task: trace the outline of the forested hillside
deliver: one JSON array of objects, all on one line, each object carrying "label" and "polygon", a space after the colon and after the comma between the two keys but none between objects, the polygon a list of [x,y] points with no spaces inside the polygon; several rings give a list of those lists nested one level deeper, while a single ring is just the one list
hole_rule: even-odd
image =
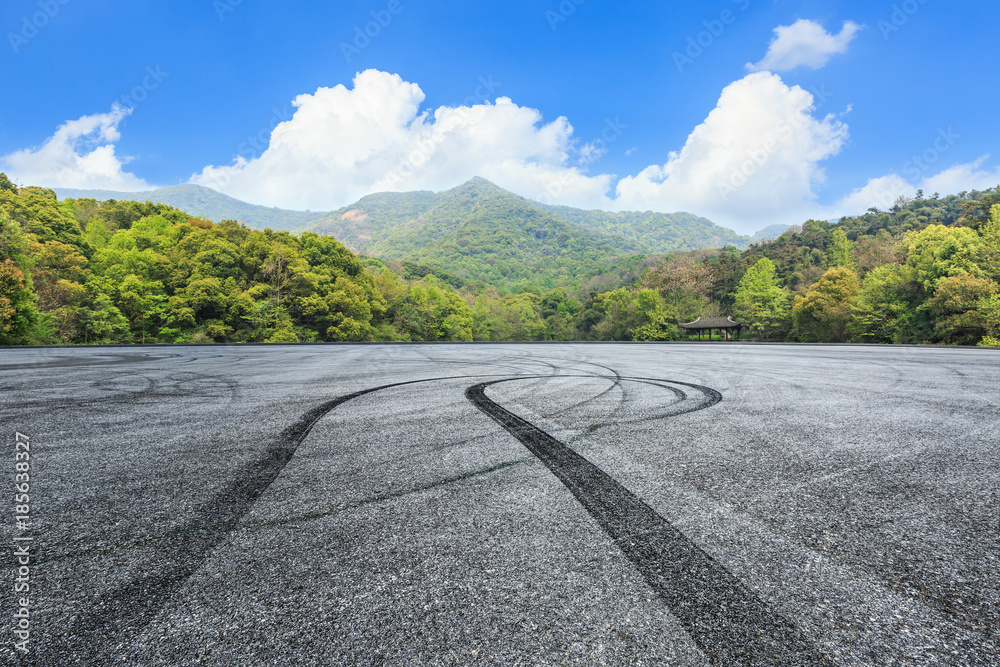
[{"label": "forested hillside", "polygon": [[[595,237],[614,247],[616,256],[638,252],[650,254],[734,245],[743,248],[757,238],[743,237],[708,220],[688,213],[623,212],[589,211],[562,206],[544,206],[508,192],[481,178],[475,178],[461,186],[441,193],[422,191],[398,193],[387,192],[368,195],[351,205],[332,212],[295,211],[249,204],[204,187],[188,184],[165,187],[146,192],[58,189],[53,190],[62,198],[163,203],[186,212],[192,216],[217,222],[228,219],[239,220],[253,229],[298,232],[312,231],[322,235],[333,235],[353,251],[390,260],[413,261],[417,249],[425,256],[434,256],[433,243],[456,225],[474,218],[486,224],[508,225],[527,209],[535,219],[545,211],[556,220],[567,224],[588,238]],[[448,259],[442,256],[438,264],[443,266]],[[459,266],[446,267],[454,272]]]},{"label": "forested hillside", "polygon": [[459,187],[437,194],[428,192],[386,193],[369,196],[309,227],[309,231],[332,235],[354,251],[392,261],[412,262],[432,266],[456,276],[466,283],[494,285],[502,290],[524,282],[551,289],[559,285],[572,290],[588,284],[597,275],[618,273],[622,264],[636,261],[631,258],[674,250],[717,246],[719,240],[746,244],[748,240],[697,216],[654,214],[622,214],[544,206],[513,194],[477,177]]},{"label": "forested hillside", "polygon": [[[403,261],[358,257],[332,236],[256,230],[230,219],[215,224],[164,204],[58,198],[53,191],[35,187],[18,188],[0,174],[0,344],[422,340],[673,340],[685,337],[676,324],[700,316],[732,314],[746,322],[752,337],[765,340],[1000,345],[1000,193],[996,190],[900,201],[889,211],[874,210],[833,223],[811,220],[773,240],[742,250],[734,246],[661,255],[620,255],[611,241],[590,235],[534,206],[513,210],[504,195],[483,193],[476,182],[444,199],[430,193],[373,196],[367,204],[372,219],[405,205],[416,234],[427,242],[409,249]],[[406,248],[413,234],[377,239],[387,247]]]},{"label": "forested hillside", "polygon": [[985,192],[966,192],[956,196],[901,199],[888,212],[871,209],[862,216],[844,218],[837,223],[810,220],[771,242],[754,245],[745,251],[696,252],[668,257],[643,276],[640,285],[657,290],[671,308],[671,317],[689,321],[700,314],[733,314],[748,324],[755,337],[771,340],[826,342],[997,344],[1000,331],[1000,193],[995,189]]},{"label": "forested hillside", "polygon": [[63,188],[54,189],[58,196],[63,198],[125,201],[161,203],[187,212],[193,216],[217,222],[227,219],[239,220],[254,229],[270,228],[275,230],[297,232],[328,215],[324,212],[295,211],[249,204],[206,187],[190,184],[182,184],[141,192],[124,192],[100,190],[82,190]]},{"label": "forested hillside", "polygon": [[678,213],[668,214],[649,211],[643,212],[611,212],[599,210],[585,210],[562,206],[542,206],[555,217],[585,230],[623,239],[632,246],[648,253],[662,253],[703,248],[712,248],[732,245],[743,248],[751,240],[728,229],[719,226],[704,218],[688,213]]}]

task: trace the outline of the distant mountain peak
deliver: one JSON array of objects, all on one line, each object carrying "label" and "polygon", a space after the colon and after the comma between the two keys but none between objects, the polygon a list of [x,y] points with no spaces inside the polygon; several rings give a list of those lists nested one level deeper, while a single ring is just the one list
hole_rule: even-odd
[{"label": "distant mountain peak", "polygon": [[521,197],[509,191],[482,177],[477,176],[456,187],[441,193],[444,195],[449,195],[466,196],[472,194],[479,195],[516,197],[520,199]]},{"label": "distant mountain peak", "polygon": [[501,188],[489,180],[479,176],[475,176],[469,180],[460,187],[468,187],[485,188],[497,190],[501,190]]}]

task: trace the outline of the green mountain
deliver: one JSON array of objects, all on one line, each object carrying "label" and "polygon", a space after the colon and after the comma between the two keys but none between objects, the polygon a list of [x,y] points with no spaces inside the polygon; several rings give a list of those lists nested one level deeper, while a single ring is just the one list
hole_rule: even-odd
[{"label": "green mountain", "polygon": [[612,284],[628,279],[643,268],[642,256],[732,245],[745,249],[752,240],[690,213],[619,212],[589,211],[563,206],[547,206],[513,194],[479,177],[460,186],[440,193],[426,191],[372,194],[334,212],[301,212],[252,205],[197,185],[182,185],[136,193],[57,189],[61,197],[147,201],[162,203],[217,222],[226,219],[238,220],[252,227],[331,235],[355,252],[390,262],[403,262],[407,272],[421,275],[434,270],[454,285],[480,281],[506,289],[519,281],[529,281],[541,287],[586,287],[596,276],[607,276]]},{"label": "green mountain", "polygon": [[506,218],[515,210],[531,211],[533,216],[544,214],[607,242],[623,252],[656,254],[730,245],[745,248],[751,240],[706,219],[688,213],[618,212],[577,209],[565,206],[547,206],[510,193],[484,179],[477,177],[454,189],[437,194],[429,192],[385,193],[371,195],[337,211],[308,227],[312,232],[332,234],[354,251],[374,255],[395,257],[439,236],[458,221],[485,214]]},{"label": "green mountain", "polygon": [[505,286],[525,279],[544,287],[555,285],[579,286],[588,278],[605,273],[621,272],[617,268],[627,257],[730,245],[745,248],[751,240],[689,213],[614,213],[542,205],[509,192],[484,179],[477,177],[458,187],[438,194],[426,192],[372,194],[310,225],[306,230],[333,236],[355,252],[388,260],[405,261],[441,268],[466,280]]},{"label": "green mountain", "polygon": [[559,285],[578,286],[583,280],[612,267],[615,258],[644,253],[640,245],[623,238],[586,230],[559,219],[537,204],[508,192],[483,179],[475,179],[446,192],[384,193],[366,197],[353,205],[336,211],[327,219],[309,226],[308,231],[333,236],[356,252],[390,261],[400,261],[443,269],[467,282],[479,281],[503,287],[522,281],[529,281],[542,287]]},{"label": "green mountain", "polygon": [[[777,239],[784,233],[790,229],[789,225],[774,224],[764,228],[756,232],[751,238],[754,243],[758,243],[764,241],[769,241]],[[836,225],[836,220],[832,222]]]},{"label": "green mountain", "polygon": [[107,200],[150,202],[165,204],[184,211],[192,215],[217,222],[228,219],[239,221],[255,229],[270,228],[279,231],[296,232],[329,214],[322,212],[296,211],[250,204],[198,185],[182,184],[141,192],[123,192],[103,190],[83,190],[63,188],[53,188],[60,198]]},{"label": "green mountain", "polygon": [[742,248],[747,246],[748,239],[726,228],[721,227],[702,217],[683,212],[669,214],[646,211],[611,212],[600,210],[585,210],[562,206],[542,206],[554,216],[586,230],[620,237],[642,248],[647,252],[657,254],[702,248],[717,248],[732,245]]}]

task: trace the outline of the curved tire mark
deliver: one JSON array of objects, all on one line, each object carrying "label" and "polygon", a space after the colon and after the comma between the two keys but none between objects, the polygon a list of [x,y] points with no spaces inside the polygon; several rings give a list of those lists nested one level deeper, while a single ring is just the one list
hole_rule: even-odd
[{"label": "curved tire mark", "polygon": [[[523,444],[561,481],[637,568],[646,581],[668,605],[675,616],[714,665],[825,665],[830,664],[795,625],[775,612],[732,574],[634,494],[597,466],[548,434],[486,397],[485,387],[512,379],[476,384],[466,390],[467,398]],[[698,385],[676,382],[700,390],[708,401],[684,411],[691,412],[717,404],[722,398],[718,391]]]},{"label": "curved tire mark", "polygon": [[[133,579],[101,596],[93,605],[90,614],[76,619],[66,634],[62,645],[50,645],[45,652],[55,651],[63,663],[102,664],[143,630],[229,534],[282,471],[317,422],[337,406],[364,395],[399,386],[471,377],[460,375],[402,382],[373,387],[335,398],[313,408],[283,431],[276,444],[269,448],[262,457],[245,465],[230,484],[197,509],[190,520],[174,531],[167,540],[158,543],[156,556],[143,563],[142,569],[149,574]],[[644,524],[634,524],[634,519],[642,519],[642,512],[636,513],[626,507],[625,522],[633,543],[642,538],[639,549],[655,542],[658,537]],[[537,432],[557,445],[558,454],[570,454],[584,463],[580,470],[588,471],[587,465],[616,486],[616,481],[548,435],[500,407],[495,407],[527,426],[525,433]],[[705,387],[687,385],[703,390],[708,400],[682,412],[691,412],[721,401],[721,394]],[[683,540],[683,536],[633,495],[634,500]],[[593,377],[578,375],[554,376],[537,376],[525,375],[492,382],[558,377]],[[802,662],[801,657],[812,654],[810,650],[799,654],[800,660],[784,664],[825,664],[821,662]],[[608,511],[614,511],[613,496],[604,503]],[[581,486],[576,490],[563,480],[579,499],[578,490],[594,487]],[[650,378],[627,378],[640,381],[663,382]],[[467,390],[467,395],[478,387],[485,388],[485,383]],[[724,573],[740,586],[739,582],[723,569]],[[618,485],[625,494],[632,494]],[[712,560],[698,550],[705,559]]]},{"label": "curved tire mark", "polygon": [[453,376],[388,384],[362,390],[336,398],[316,406],[283,431],[276,444],[266,450],[263,457],[245,464],[231,483],[196,510],[193,517],[156,546],[156,555],[141,566],[147,574],[133,579],[107,593],[94,603],[89,614],[75,621],[66,635],[68,645],[59,648],[74,660],[86,664],[104,664],[128,638],[138,635],[238,524],[253,504],[275,480],[318,421],[336,407],[352,399],[389,388],[436,381],[466,378],[470,376]]}]

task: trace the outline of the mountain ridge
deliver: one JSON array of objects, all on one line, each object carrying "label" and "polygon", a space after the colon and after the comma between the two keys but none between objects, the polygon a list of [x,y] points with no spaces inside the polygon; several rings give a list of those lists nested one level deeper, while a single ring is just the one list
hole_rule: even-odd
[{"label": "mountain ridge", "polygon": [[[570,224],[599,238],[618,238],[617,244],[623,251],[655,254],[734,245],[742,249],[754,241],[752,237],[740,235],[705,218],[684,212],[668,214],[652,212],[612,212],[542,204],[510,192],[481,177],[475,177],[460,185],[439,193],[420,191],[409,193],[379,193],[367,196],[352,204],[333,211],[321,220],[310,224],[306,230],[321,233],[331,233],[355,252],[366,253],[371,244],[378,246],[380,240],[370,235],[383,231],[386,226],[416,223],[432,209],[440,209],[447,201],[455,201],[460,209],[455,212],[471,216],[475,210],[469,206],[473,200],[493,199],[504,200],[512,207],[525,207],[545,212],[558,220]],[[402,217],[398,211],[387,210],[390,198],[397,202],[406,201],[411,205],[411,210]],[[381,215],[390,219],[381,221],[382,229],[372,228],[372,222],[379,228]],[[408,201],[410,195],[420,201]]]},{"label": "mountain ridge", "polygon": [[[720,247],[730,243],[742,247],[755,240],[761,240],[763,230],[752,236],[740,235],[705,218],[686,212],[667,213],[631,211],[613,212],[600,209],[580,209],[568,206],[542,204],[509,192],[487,180],[477,176],[454,188],[436,193],[431,191],[387,192],[372,193],[347,206],[331,211],[303,211],[251,204],[209,188],[193,184],[182,184],[135,192],[94,189],[52,188],[60,198],[132,201],[161,203],[216,222],[226,219],[235,219],[259,230],[268,227],[275,230],[297,233],[354,209],[385,208],[389,206],[413,209],[410,213],[419,213],[420,204],[467,187],[507,194],[545,209],[557,218],[587,229],[607,231],[608,220],[618,220],[626,223],[637,221],[644,226],[664,221],[690,223],[712,232],[699,235],[700,247]],[[629,238],[639,239],[637,235],[617,234]],[[681,244],[687,246],[694,246],[689,242]]]},{"label": "mountain ridge", "polygon": [[589,211],[563,206],[548,206],[514,194],[478,176],[454,188],[437,193],[428,191],[372,193],[347,206],[328,212],[295,212],[247,204],[203,187],[188,184],[141,193],[57,190],[63,197],[97,196],[155,201],[213,220],[234,219],[255,228],[333,236],[353,252],[387,262],[404,262],[446,273],[463,282],[478,282],[501,287],[524,281],[550,287],[560,284],[579,288],[598,275],[631,275],[646,258],[677,252],[731,245],[743,249],[754,241],[690,213],[621,212]]},{"label": "mountain ridge", "polygon": [[61,198],[128,201],[150,201],[171,206],[197,217],[201,217],[217,222],[226,219],[237,220],[257,229],[269,227],[278,231],[297,232],[309,224],[322,218],[327,212],[298,211],[251,204],[202,186],[191,184],[182,184],[145,191],[131,192],[89,189],[51,188]]}]

